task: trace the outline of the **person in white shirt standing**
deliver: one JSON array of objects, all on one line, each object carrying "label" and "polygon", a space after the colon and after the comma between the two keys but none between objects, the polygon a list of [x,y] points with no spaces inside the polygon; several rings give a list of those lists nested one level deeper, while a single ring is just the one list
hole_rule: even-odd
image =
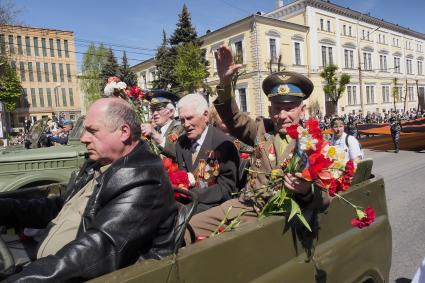
[{"label": "person in white shirt standing", "polygon": [[356,162],[360,161],[364,156],[363,152],[361,149],[359,141],[353,136],[349,135],[344,131],[345,125],[343,118],[336,117],[331,120],[331,127],[333,134],[331,140],[332,145],[345,151],[346,153],[346,159],[352,160]]}]

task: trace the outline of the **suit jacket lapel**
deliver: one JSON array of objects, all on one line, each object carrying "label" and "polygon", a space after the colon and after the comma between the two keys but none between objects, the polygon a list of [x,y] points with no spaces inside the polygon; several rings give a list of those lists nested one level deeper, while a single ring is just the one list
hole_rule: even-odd
[{"label": "suit jacket lapel", "polygon": [[185,168],[188,172],[192,172],[193,168],[192,163],[192,154],[190,150],[191,144],[190,140],[186,137],[184,138],[184,142],[182,145],[182,154],[183,158],[186,168]]},{"label": "suit jacket lapel", "polygon": [[291,140],[285,149],[282,155],[278,157],[278,164],[281,164],[284,160],[288,158],[291,153],[293,153],[296,145],[296,140],[291,139]]}]

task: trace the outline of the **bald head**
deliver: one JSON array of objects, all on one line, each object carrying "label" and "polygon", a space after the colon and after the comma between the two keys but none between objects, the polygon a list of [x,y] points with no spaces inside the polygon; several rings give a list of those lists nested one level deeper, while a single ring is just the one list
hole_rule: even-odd
[{"label": "bald head", "polygon": [[141,134],[140,125],[140,121],[137,114],[127,102],[119,98],[102,98],[93,103],[88,112],[85,119],[84,124],[85,131],[81,137],[81,142],[86,145],[90,159],[98,161],[103,165],[110,164],[116,160],[130,153],[139,142]]}]

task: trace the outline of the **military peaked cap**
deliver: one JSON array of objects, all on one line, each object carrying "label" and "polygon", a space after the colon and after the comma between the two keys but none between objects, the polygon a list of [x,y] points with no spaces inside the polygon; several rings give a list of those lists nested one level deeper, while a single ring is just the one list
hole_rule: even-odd
[{"label": "military peaked cap", "polygon": [[150,103],[152,108],[165,107],[168,103],[172,103],[173,105],[181,98],[175,94],[174,93],[163,90],[150,90],[146,95],[146,99],[151,102]]},{"label": "military peaked cap", "polygon": [[277,72],[270,75],[264,79],[262,86],[264,92],[268,97],[271,102],[290,102],[301,101],[308,98],[312,92],[314,88],[313,83],[305,76],[301,74],[293,72],[285,71]]}]

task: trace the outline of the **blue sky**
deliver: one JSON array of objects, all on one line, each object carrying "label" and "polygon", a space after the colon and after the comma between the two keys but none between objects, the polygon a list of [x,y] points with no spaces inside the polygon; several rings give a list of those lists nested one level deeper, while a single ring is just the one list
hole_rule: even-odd
[{"label": "blue sky", "polygon": [[[122,50],[126,50],[131,65],[152,57],[160,43],[163,29],[170,35],[174,31],[182,5],[186,2],[192,17],[192,22],[200,36],[208,29],[214,30],[259,11],[266,12],[272,11],[276,5],[274,0],[146,0],[74,0],[70,1],[58,0],[14,0],[13,2],[17,8],[22,10],[17,19],[24,25],[73,31],[76,39],[77,59],[79,66],[82,55],[87,48],[88,42],[103,42],[114,49],[117,58],[122,58]],[[332,0],[333,3],[365,13],[369,12],[373,16],[412,29],[425,34],[425,21],[424,16],[425,0]],[[290,1],[284,0],[285,4]]]}]

